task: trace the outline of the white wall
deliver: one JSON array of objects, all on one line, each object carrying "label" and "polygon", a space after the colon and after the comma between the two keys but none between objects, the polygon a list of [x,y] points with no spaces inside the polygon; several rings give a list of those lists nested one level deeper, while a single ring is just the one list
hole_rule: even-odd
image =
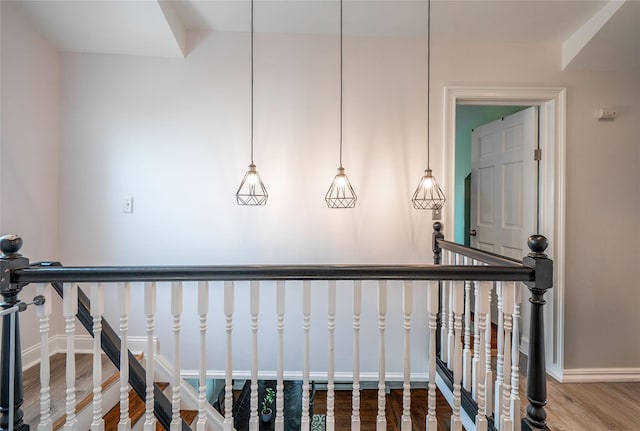
[{"label": "white wall", "polygon": [[[271,195],[265,208],[238,208],[233,195],[248,163],[248,34],[193,34],[187,60],[177,60],[91,55],[64,55],[61,61],[59,213],[60,255],[65,264],[266,263],[421,263],[430,261],[430,215],[410,210],[409,197],[424,167],[424,40],[347,38],[345,46],[345,165],[360,199],[354,211],[328,211],[321,200],[337,167],[337,40],[331,37],[275,34],[259,35],[256,42],[256,162]],[[640,119],[638,74],[614,72],[560,71],[560,48],[550,44],[483,43],[479,41],[435,40],[432,58],[432,169],[442,179],[442,88],[446,85],[542,85],[567,87],[567,187],[565,369],[640,368],[640,345],[624,334],[640,325],[640,292],[634,284],[639,277],[640,201],[638,186]],[[5,185],[7,158],[3,127],[3,226],[14,228],[5,215],[8,197]],[[613,122],[597,122],[594,114],[599,107],[615,107],[620,115]],[[134,214],[122,214],[119,207],[124,196],[134,196]],[[31,226],[56,219],[53,215],[34,222],[29,218],[14,221]],[[56,181],[37,181],[46,188]],[[141,321],[133,329],[141,333]]]},{"label": "white wall", "polygon": [[[120,56],[63,55],[61,67],[61,235],[67,242],[61,252],[66,263],[292,263],[425,262],[430,260],[430,214],[410,210],[410,197],[424,169],[424,104],[420,70],[411,67],[416,55],[399,43],[362,40],[347,42],[345,66],[345,111],[344,166],[360,198],[355,211],[330,211],[323,199],[338,166],[338,92],[337,39],[312,36],[260,35],[256,41],[255,120],[255,161],[270,194],[268,206],[261,208],[237,207],[234,194],[249,163],[249,58],[247,34],[216,34],[202,39],[186,60],[155,59]],[[121,213],[121,199],[134,195],[134,214]]]},{"label": "white wall", "polygon": [[[34,30],[30,23],[25,20],[14,2],[1,2],[2,13],[1,32],[2,63],[1,76],[2,92],[0,190],[2,201],[0,220],[0,233],[5,234],[19,234],[24,240],[22,253],[33,261],[58,259],[58,231],[58,55],[56,50]],[[39,342],[38,326],[34,308],[20,314],[23,348],[29,348]],[[34,286],[27,286],[19,297],[26,302],[35,296]],[[59,327],[56,322],[52,328],[53,334]]]},{"label": "white wall", "polygon": [[[568,70],[560,71],[560,47],[543,44],[488,43],[452,40],[435,44],[432,60],[435,65],[435,84],[438,89],[445,85],[561,86],[567,88],[567,130],[566,251],[564,369],[587,373],[604,368],[637,374],[640,367],[640,342],[628,339],[628,329],[640,326],[640,291],[635,287],[640,273],[640,251],[636,245],[640,236],[640,201],[638,173],[640,166],[640,147],[637,140],[640,135],[640,77],[637,72]],[[597,108],[613,106],[621,113],[614,121],[606,122],[596,120]],[[436,143],[442,135],[442,110],[435,109]],[[442,91],[435,91],[435,106],[442,106]]]},{"label": "white wall", "polygon": [[[334,37],[268,34],[256,37],[255,100],[255,161],[269,191],[268,206],[260,208],[238,207],[234,195],[249,163],[249,39],[247,34],[196,34],[187,60],[138,58],[123,56],[62,54],[61,62],[60,236],[65,239],[61,252],[64,264],[201,264],[426,263],[432,262],[430,214],[413,210],[409,199],[425,167],[424,81],[419,68],[411,67],[416,59],[414,50],[402,40],[353,39],[345,44],[345,111],[344,164],[360,199],[355,210],[328,210],[323,199],[338,166],[339,89],[338,40]],[[288,305],[287,324],[291,358],[287,367],[301,367],[302,322],[300,289],[292,288]],[[238,368],[250,370],[248,301],[241,288],[237,304],[238,339],[234,347]],[[415,370],[424,370],[425,293],[420,291],[416,298],[415,337],[417,349]],[[321,295],[314,297],[314,345],[326,350],[326,308]],[[369,331],[366,339],[372,359],[376,356],[375,296],[367,289]],[[342,331],[350,352],[351,328],[350,297],[340,291]],[[164,353],[170,356],[171,319],[165,306],[158,324]],[[219,294],[212,296],[212,305],[220,309],[211,324],[211,341],[225,339]],[[275,307],[265,290],[264,334],[275,327]],[[183,369],[197,368],[197,343],[185,344]],[[400,290],[393,288],[393,325],[401,331]],[[134,213],[121,213],[121,199],[134,196]],[[208,357],[210,369],[222,369],[222,358],[213,353]],[[139,316],[132,324],[132,333],[142,335],[145,321]],[[397,335],[389,341],[392,351],[402,351],[402,338]],[[351,365],[350,354],[343,356],[337,370],[348,370]],[[402,356],[390,362],[390,368],[401,372]],[[188,287],[185,307],[194,301],[195,289]],[[273,344],[263,344],[266,359]],[[366,371],[377,371],[375,360]],[[191,330],[197,332],[197,322],[193,318]],[[325,360],[326,353],[313,356]]]}]

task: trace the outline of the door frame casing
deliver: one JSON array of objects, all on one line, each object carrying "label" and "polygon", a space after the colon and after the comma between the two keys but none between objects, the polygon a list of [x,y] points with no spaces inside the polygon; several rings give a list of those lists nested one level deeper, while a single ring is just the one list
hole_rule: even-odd
[{"label": "door frame casing", "polygon": [[564,312],[564,278],[566,187],[566,89],[561,87],[509,87],[487,86],[445,86],[443,101],[444,180],[444,189],[448,191],[448,205],[450,210],[445,212],[445,236],[451,238],[453,234],[454,213],[451,208],[455,187],[455,142],[456,108],[457,104],[478,105],[514,105],[539,107],[539,146],[542,156],[539,165],[539,201],[538,208],[539,232],[548,237],[551,246],[547,253],[554,261],[554,287],[548,294],[553,295],[553,309],[549,314],[552,319],[550,331],[544,331],[554,339],[546,346],[553,347],[547,353],[546,364],[548,374],[562,382],[564,365],[563,356]]}]

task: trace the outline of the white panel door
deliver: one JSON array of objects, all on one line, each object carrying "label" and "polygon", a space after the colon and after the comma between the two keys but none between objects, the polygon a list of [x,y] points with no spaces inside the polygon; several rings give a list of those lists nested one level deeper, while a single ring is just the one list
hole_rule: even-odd
[{"label": "white panel door", "polygon": [[[470,224],[471,246],[521,260],[529,251],[526,245],[527,237],[537,231],[537,204],[538,164],[534,157],[534,152],[538,147],[538,107],[532,107],[477,128],[472,132],[471,211]],[[521,308],[521,330],[523,347],[528,351],[529,320],[530,312],[527,300],[529,296],[529,289],[522,289]],[[497,315],[497,306],[494,299],[492,306],[492,321]]]},{"label": "white panel door", "polygon": [[470,246],[519,259],[529,252],[526,248],[526,238],[535,232],[537,223],[537,163],[534,159],[534,152],[538,144],[537,128],[538,120],[537,107],[532,107],[512,115],[479,127],[472,132],[471,211],[471,231],[475,231],[475,236],[471,236]]}]

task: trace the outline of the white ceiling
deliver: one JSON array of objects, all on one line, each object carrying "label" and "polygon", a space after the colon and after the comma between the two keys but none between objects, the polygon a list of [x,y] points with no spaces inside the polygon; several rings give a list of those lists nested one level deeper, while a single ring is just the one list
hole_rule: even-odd
[{"label": "white ceiling", "polygon": [[[246,0],[102,0],[20,0],[23,10],[60,51],[178,57],[186,54],[186,35],[187,31],[242,32],[250,30],[250,2]],[[640,70],[640,0],[535,0],[434,0],[432,4],[432,38],[440,38],[488,40],[506,40],[516,42],[546,41],[561,44],[585,27],[612,2],[624,5],[590,36],[571,63],[571,67],[602,67]],[[426,36],[426,1],[386,0],[344,0],[344,34],[380,37]],[[256,0],[254,6],[256,32],[335,34],[339,32],[339,2],[335,0]]]}]

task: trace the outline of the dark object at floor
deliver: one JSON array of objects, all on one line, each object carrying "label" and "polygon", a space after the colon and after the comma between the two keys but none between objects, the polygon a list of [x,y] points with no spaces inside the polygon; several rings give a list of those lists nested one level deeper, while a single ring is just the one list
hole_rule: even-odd
[{"label": "dark object at floor", "polygon": [[[284,427],[285,431],[298,431],[301,427],[302,405],[302,381],[284,381]],[[248,431],[251,412],[251,381],[245,381],[242,389],[236,399],[234,399],[233,408],[234,426],[237,431]],[[260,404],[265,395],[267,386],[275,390],[276,386],[276,381],[270,380],[260,380],[258,383],[258,403]],[[274,429],[275,415],[278,407],[277,398],[272,407],[274,413],[271,421],[265,423],[261,421],[259,425],[260,429],[265,431]],[[222,412],[222,406],[224,406],[224,389],[219,393],[218,400],[213,404],[218,411]],[[313,401],[315,393],[315,384],[312,382],[312,390],[310,395],[309,416],[312,417],[313,413]]]}]

